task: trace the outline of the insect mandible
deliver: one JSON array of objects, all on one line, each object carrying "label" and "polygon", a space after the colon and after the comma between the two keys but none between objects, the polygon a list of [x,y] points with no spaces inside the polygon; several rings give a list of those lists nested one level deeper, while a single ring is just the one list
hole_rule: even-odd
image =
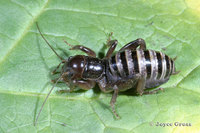
[{"label": "insect mandible", "polygon": [[180,71],[176,71],[175,68],[174,60],[165,54],[161,52],[152,50],[147,50],[146,45],[144,40],[140,38],[130,42],[123,47],[113,55],[113,53],[117,45],[118,41],[116,40],[111,40],[110,37],[113,34],[110,34],[107,44],[109,48],[104,58],[102,59],[96,57],[96,53],[91,49],[81,45],[71,45],[65,41],[64,42],[71,46],[70,50],[80,50],[86,53],[88,56],[82,55],[78,55],[72,56],[67,59],[64,59],[58,55],[56,51],[52,47],[42,34],[37,23],[36,24],[39,32],[42,37],[48,45],[61,61],[61,62],[53,72],[54,75],[62,63],[63,65],[60,74],[60,76],[55,82],[54,86],[52,87],[44,101],[42,106],[36,118],[35,122],[35,126],[42,110],[50,94],[59,80],[65,83],[69,86],[70,90],[65,90],[72,92],[75,87],[78,87],[85,90],[88,90],[92,88],[97,84],[101,90],[106,93],[114,91],[110,103],[112,111],[116,118],[120,118],[119,117],[115,110],[115,105],[119,90],[120,91],[125,91],[132,88],[136,88],[137,91],[140,95],[145,94],[151,94],[157,92],[160,88],[155,89],[151,91],[144,90],[148,88],[153,88],[158,86],[168,81],[171,75],[177,74]]}]

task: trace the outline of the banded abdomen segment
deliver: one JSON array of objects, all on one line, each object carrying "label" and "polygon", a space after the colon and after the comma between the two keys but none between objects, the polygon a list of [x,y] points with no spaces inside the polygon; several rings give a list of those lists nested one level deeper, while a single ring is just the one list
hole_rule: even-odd
[{"label": "banded abdomen segment", "polygon": [[[156,51],[150,50],[146,50],[148,51],[144,51],[145,58],[146,62],[146,67],[150,69],[148,70],[147,73],[146,84],[146,88],[150,88],[158,86],[168,81],[169,78],[171,74],[175,72],[175,70],[174,61],[166,55],[164,53]],[[150,63],[147,63],[147,59],[148,61]],[[150,72],[149,70],[150,70],[152,71]],[[150,68],[151,66],[151,70]]]},{"label": "banded abdomen segment", "polygon": [[142,75],[146,78],[146,87],[148,88],[157,86],[167,81],[172,73],[175,71],[174,63],[173,60],[168,57],[168,56],[161,52],[150,50],[143,50],[139,49],[135,51],[127,50],[120,52],[110,58],[109,63],[110,70],[112,74],[116,76],[120,76],[122,78],[133,77],[137,74]]}]

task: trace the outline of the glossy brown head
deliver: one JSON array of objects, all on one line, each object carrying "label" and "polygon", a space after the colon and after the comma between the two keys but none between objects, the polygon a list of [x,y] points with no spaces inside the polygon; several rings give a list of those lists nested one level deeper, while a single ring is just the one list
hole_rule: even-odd
[{"label": "glossy brown head", "polygon": [[85,56],[81,55],[75,55],[77,56],[69,57],[68,59],[62,68],[62,74],[61,72],[62,77],[65,82],[70,82],[72,80],[76,79],[80,79],[82,78],[82,74],[85,66]]}]

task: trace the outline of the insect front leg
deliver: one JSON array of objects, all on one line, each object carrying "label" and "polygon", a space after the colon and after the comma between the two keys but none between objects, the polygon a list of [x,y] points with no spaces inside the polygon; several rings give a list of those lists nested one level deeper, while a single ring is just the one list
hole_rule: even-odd
[{"label": "insect front leg", "polygon": [[53,75],[57,73],[60,73],[56,71],[59,69],[60,65],[66,62],[65,60],[61,60],[63,61],[59,63],[59,64],[52,72]]},{"label": "insect front leg", "polygon": [[87,80],[73,80],[73,84],[76,86],[77,86],[82,89],[87,90],[94,88],[94,87],[96,83],[95,81]]},{"label": "insect front leg", "polygon": [[146,44],[144,40],[140,38],[139,38],[135,40],[131,42],[130,42],[120,49],[119,52],[123,51],[127,49],[134,50],[136,50],[137,47],[140,46],[140,49],[145,50],[146,50]]},{"label": "insect front leg", "polygon": [[74,46],[70,44],[66,41],[64,40],[65,43],[71,47],[70,50],[80,50],[85,53],[89,56],[96,57],[96,53],[92,50],[91,49],[81,45],[74,45]]},{"label": "insect front leg", "polygon": [[88,80],[73,80],[71,84],[72,85],[68,85],[70,86],[70,90],[59,90],[60,93],[64,93],[73,92],[75,87],[75,86],[80,88],[84,90],[88,90],[94,88],[94,87],[96,83],[94,81]]},{"label": "insect front leg", "polygon": [[115,117],[119,119],[120,118],[118,114],[116,113],[115,106],[116,100],[118,95],[118,91],[119,91],[118,87],[116,85],[113,87],[114,91],[114,92],[111,99],[110,104],[110,105],[112,109],[112,111],[115,116]]}]

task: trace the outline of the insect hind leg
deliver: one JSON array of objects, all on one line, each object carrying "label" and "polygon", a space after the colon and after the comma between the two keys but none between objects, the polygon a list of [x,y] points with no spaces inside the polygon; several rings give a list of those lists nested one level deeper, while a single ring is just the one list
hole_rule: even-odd
[{"label": "insect hind leg", "polygon": [[123,47],[119,50],[120,52],[125,50],[128,49],[132,50],[136,50],[139,45],[140,47],[141,48],[139,49],[146,50],[146,44],[144,40],[140,38],[139,38],[135,40],[131,42],[130,42]]}]

